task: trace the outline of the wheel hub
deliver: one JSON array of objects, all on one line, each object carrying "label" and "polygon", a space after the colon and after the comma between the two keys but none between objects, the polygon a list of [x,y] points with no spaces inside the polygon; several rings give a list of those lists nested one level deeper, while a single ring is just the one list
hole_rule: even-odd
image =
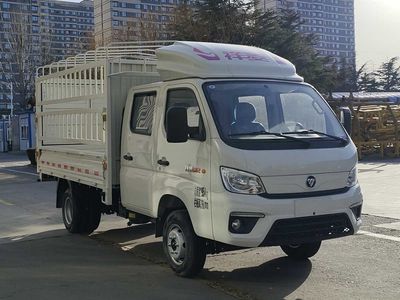
[{"label": "wheel hub", "polygon": [[183,264],[185,257],[186,251],[186,247],[185,238],[183,233],[181,229],[178,225],[174,225],[169,231],[167,244],[168,250],[169,255],[174,262],[179,265]]},{"label": "wheel hub", "polygon": [[73,211],[73,207],[72,202],[70,196],[66,197],[64,201],[65,201],[64,206],[64,216],[67,223],[67,224],[71,224],[72,222]]}]

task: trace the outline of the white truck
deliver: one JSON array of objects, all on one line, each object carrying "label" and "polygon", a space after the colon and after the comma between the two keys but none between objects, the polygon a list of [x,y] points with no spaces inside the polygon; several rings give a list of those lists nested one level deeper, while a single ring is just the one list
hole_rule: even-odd
[{"label": "white truck", "polygon": [[66,229],[72,233],[91,233],[98,227],[102,213],[113,214],[129,219],[131,225],[155,221],[155,236],[163,236],[163,250],[172,269],[181,276],[195,276],[203,267],[207,254],[247,247],[278,246],[291,258],[305,259],[317,253],[323,240],[355,234],[361,224],[362,195],[357,179],[357,150],[345,129],[350,128],[351,116],[346,108],[341,111],[342,125],[321,95],[301,78],[289,61],[262,49],[237,45],[192,42],[154,43],[145,44],[125,43],[105,47],[39,68],[36,81],[37,129],[37,167],[41,177],[50,177],[58,180],[56,207],[61,208]]}]

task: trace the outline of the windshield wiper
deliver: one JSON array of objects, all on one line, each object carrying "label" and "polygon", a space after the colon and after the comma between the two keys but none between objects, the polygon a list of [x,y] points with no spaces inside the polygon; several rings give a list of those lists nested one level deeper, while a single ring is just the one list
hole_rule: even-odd
[{"label": "windshield wiper", "polygon": [[323,132],[312,130],[314,129],[308,129],[306,130],[289,132],[285,132],[281,134],[316,134],[328,137],[342,142],[343,143],[347,143],[348,141],[347,139],[340,137],[332,135]]},{"label": "windshield wiper", "polygon": [[281,134],[282,133],[276,133],[265,131],[255,131],[257,132],[241,133],[237,133],[228,135],[229,137],[240,136],[249,136],[264,135],[268,135],[280,137],[290,140],[297,141],[295,142],[300,142],[308,146],[311,144],[309,142],[302,139]]}]

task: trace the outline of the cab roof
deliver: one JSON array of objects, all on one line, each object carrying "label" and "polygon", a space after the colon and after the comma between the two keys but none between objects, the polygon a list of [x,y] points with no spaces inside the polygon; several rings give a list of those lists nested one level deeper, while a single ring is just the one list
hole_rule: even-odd
[{"label": "cab roof", "polygon": [[175,42],[174,44],[156,49],[157,63],[157,68],[162,80],[169,80],[198,77],[199,78],[261,78],[285,80],[301,82],[303,78],[299,76],[296,72],[295,66],[289,61],[266,50],[255,47],[229,44],[198,42]]}]

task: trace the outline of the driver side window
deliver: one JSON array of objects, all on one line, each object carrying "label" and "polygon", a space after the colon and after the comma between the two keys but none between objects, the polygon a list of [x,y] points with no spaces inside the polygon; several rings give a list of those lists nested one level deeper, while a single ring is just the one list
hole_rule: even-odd
[{"label": "driver side window", "polygon": [[[193,91],[187,88],[180,89],[175,89],[169,90],[167,94],[166,113],[170,107],[185,107],[187,111],[187,116],[189,131],[189,139],[195,140],[204,141],[206,137],[204,125],[199,106],[195,95]],[[165,124],[165,118],[164,120],[164,126]]]}]

